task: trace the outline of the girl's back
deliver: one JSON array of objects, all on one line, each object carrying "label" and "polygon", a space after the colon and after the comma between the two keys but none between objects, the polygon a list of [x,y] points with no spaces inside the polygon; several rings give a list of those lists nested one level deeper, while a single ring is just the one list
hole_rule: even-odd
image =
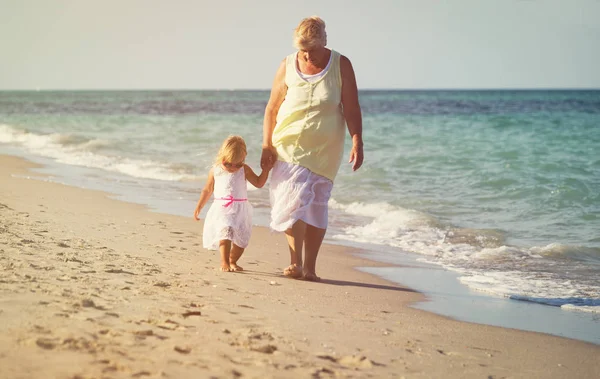
[{"label": "girl's back", "polygon": [[213,174],[215,179],[214,190],[214,198],[217,199],[227,197],[230,195],[235,198],[246,198],[247,194],[247,189],[244,169],[243,167],[233,173],[230,173],[224,170],[222,166],[216,165],[213,169]]},{"label": "girl's back", "polygon": [[247,247],[251,234],[252,212],[252,208],[250,204],[247,200],[247,188],[246,184],[245,171],[243,167],[233,173],[227,172],[221,165],[217,165],[213,168],[214,182],[214,200],[206,216],[203,237],[203,244],[206,249],[217,249],[219,245],[219,241],[225,239],[230,240],[237,245],[243,248]]}]

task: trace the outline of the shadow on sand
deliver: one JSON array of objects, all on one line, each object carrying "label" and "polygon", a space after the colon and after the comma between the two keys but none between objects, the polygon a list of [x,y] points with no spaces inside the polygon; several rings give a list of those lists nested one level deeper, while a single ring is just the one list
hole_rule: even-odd
[{"label": "shadow on sand", "polygon": [[[312,282],[315,283],[326,284],[330,285],[341,286],[351,286],[365,288],[370,288],[374,289],[396,291],[417,293],[419,292],[409,288],[390,285],[385,285],[366,283],[342,280],[330,279],[322,279],[318,282]],[[239,273],[272,277],[273,278],[278,278],[288,280],[292,280],[305,281],[301,279],[297,279],[289,278],[281,274],[277,273],[258,271],[250,270],[246,269]]]}]

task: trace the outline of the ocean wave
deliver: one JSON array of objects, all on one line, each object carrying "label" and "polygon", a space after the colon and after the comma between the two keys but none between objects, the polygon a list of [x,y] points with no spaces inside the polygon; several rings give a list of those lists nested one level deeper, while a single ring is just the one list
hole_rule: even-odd
[{"label": "ocean wave", "polygon": [[54,159],[60,163],[77,166],[95,168],[139,178],[167,181],[183,181],[198,180],[197,176],[191,174],[187,168],[173,164],[146,159],[136,159],[97,153],[103,148],[110,146],[110,142],[99,139],[93,139],[71,134],[38,134],[6,125],[0,124],[0,142],[21,147],[33,154]]},{"label": "ocean wave", "polygon": [[465,275],[458,278],[460,282],[477,291],[521,301],[526,301],[545,305],[561,307],[565,305],[580,306],[600,307],[600,290],[584,283],[577,283],[572,280],[566,279],[555,273],[541,272],[526,272],[515,270],[509,271],[475,272],[466,269],[461,270]]},{"label": "ocean wave", "polygon": [[575,246],[556,243],[553,243],[545,246],[535,246],[529,249],[532,252],[541,256],[556,259],[569,259],[576,260],[599,266],[600,266],[600,248],[595,248],[580,246]]},{"label": "ocean wave", "polygon": [[493,249],[499,249],[503,247],[505,237],[502,231],[490,229],[460,228],[445,224],[433,216],[416,210],[399,207],[384,202],[372,203],[355,202],[348,204],[341,204],[332,199],[330,203],[330,208],[363,218],[363,223],[346,226],[341,233],[333,237],[337,239],[346,239],[358,242],[378,244],[385,244],[421,254],[435,256],[443,256],[447,253],[453,256],[458,254],[473,255],[485,247],[485,253],[481,257],[493,255]]},{"label": "ocean wave", "polygon": [[600,311],[600,298],[588,298],[572,297],[562,298],[540,297],[536,297],[520,295],[512,295],[508,298],[515,300],[525,301],[548,305],[561,307],[565,306],[574,307],[597,307]]},{"label": "ocean wave", "polygon": [[89,139],[81,136],[70,134],[50,134],[49,136],[52,141],[60,145],[74,149],[82,151],[96,151],[101,149],[110,147],[112,144],[108,141],[100,139]]},{"label": "ocean wave", "polygon": [[22,146],[32,148],[63,147],[66,149],[70,149],[84,151],[91,151],[106,147],[110,147],[111,143],[108,141],[100,139],[91,139],[83,136],[72,134],[61,134],[57,133],[43,134],[38,134],[4,124],[0,124],[0,142],[10,144],[18,144]]},{"label": "ocean wave", "polygon": [[395,206],[388,203],[359,203],[343,204],[332,200],[334,210],[348,213],[363,218],[336,231],[332,238],[351,242],[390,246],[423,256],[422,261],[435,264],[459,273],[461,283],[474,290],[498,296],[556,306],[570,304],[574,306],[600,306],[600,284],[593,276],[589,263],[597,259],[599,255],[597,249],[551,243],[545,246],[521,247],[507,245],[503,231],[492,229],[463,228],[442,223],[433,216],[417,211]]},{"label": "ocean wave", "polygon": [[378,223],[385,224],[384,220],[389,219],[395,220],[391,224],[401,227],[412,228],[423,226],[427,226],[436,227],[440,225],[437,219],[425,213],[410,209],[395,206],[384,202],[372,203],[354,202],[346,205],[339,203],[331,198],[329,205],[330,208],[339,210],[352,215],[375,218]]},{"label": "ocean wave", "polygon": [[561,306],[561,309],[576,311],[585,312],[596,313],[600,313],[600,306],[579,306],[570,304],[566,304]]}]

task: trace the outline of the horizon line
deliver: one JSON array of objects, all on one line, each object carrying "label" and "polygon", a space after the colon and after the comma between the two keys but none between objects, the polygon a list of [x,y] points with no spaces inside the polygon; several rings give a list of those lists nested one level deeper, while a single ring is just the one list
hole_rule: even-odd
[{"label": "horizon line", "polygon": [[[0,92],[42,92],[85,91],[155,91],[186,91],[190,92],[195,91],[270,91],[270,88],[46,88],[32,88],[8,89],[0,88]],[[468,87],[462,88],[456,87],[438,88],[434,87],[428,88],[386,88],[368,87],[358,89],[359,91],[553,91],[600,90],[600,87],[483,87],[479,88],[475,87]]]}]

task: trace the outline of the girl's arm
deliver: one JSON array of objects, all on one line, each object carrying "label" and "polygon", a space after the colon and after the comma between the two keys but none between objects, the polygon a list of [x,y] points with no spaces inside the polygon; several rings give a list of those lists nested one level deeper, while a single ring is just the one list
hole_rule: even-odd
[{"label": "girl's arm", "polygon": [[199,221],[198,215],[213,193],[214,189],[214,181],[213,168],[209,172],[207,181],[202,191],[194,212],[194,219]]},{"label": "girl's arm", "polygon": [[268,177],[269,172],[272,168],[272,164],[269,164],[264,168],[259,176],[255,174],[253,170],[249,166],[245,164],[244,166],[245,176],[247,181],[257,188],[262,188],[266,182]]},{"label": "girl's arm", "polygon": [[350,152],[349,162],[353,162],[353,170],[355,171],[361,167],[364,158],[363,153],[362,124],[362,115],[359,102],[357,85],[354,71],[350,61],[346,56],[341,56],[340,65],[342,80],[342,103],[344,116],[346,120],[348,130],[352,139],[352,148]]},{"label": "girl's arm", "polygon": [[274,163],[277,157],[274,149],[272,145],[272,136],[276,123],[276,119],[279,109],[285,98],[287,91],[287,87],[285,83],[286,63],[286,58],[280,64],[274,79],[269,100],[265,109],[263,125],[263,138],[261,162],[261,168],[265,169],[267,164]]}]

